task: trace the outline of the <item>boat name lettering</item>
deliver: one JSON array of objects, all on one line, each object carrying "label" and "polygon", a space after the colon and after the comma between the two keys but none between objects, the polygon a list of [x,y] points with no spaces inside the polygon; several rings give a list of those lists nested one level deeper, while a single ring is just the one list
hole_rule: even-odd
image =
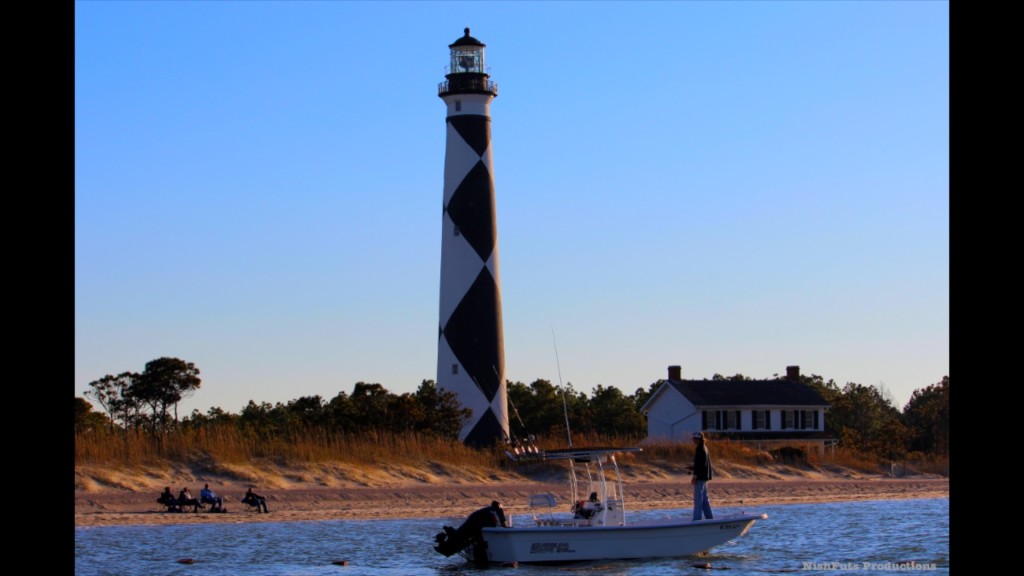
[{"label": "boat name lettering", "polygon": [[535,542],[531,544],[530,553],[533,554],[561,553],[573,553],[576,551],[571,548],[567,542]]},{"label": "boat name lettering", "polygon": [[732,530],[737,529],[741,527],[741,524],[735,523],[731,523],[729,524],[724,524],[720,525],[720,530]]}]

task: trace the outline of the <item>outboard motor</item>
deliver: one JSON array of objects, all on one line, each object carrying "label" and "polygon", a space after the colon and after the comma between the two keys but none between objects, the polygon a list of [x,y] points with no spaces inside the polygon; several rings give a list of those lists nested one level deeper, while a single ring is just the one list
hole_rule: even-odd
[{"label": "outboard motor", "polygon": [[471,513],[457,529],[447,526],[443,526],[443,532],[438,533],[435,537],[437,544],[434,548],[438,552],[448,557],[460,552],[472,544],[475,564],[487,566],[486,545],[482,537],[482,528],[486,527],[507,526],[504,512],[498,501],[492,501],[490,506],[482,508]]}]

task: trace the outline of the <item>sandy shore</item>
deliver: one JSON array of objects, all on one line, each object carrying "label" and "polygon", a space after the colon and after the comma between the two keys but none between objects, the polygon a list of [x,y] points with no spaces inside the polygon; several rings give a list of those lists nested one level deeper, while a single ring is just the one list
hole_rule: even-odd
[{"label": "sandy shore", "polygon": [[[294,486],[256,490],[266,496],[270,512],[266,514],[252,512],[238,502],[245,488],[240,485],[214,489],[225,499],[226,513],[166,513],[155,501],[159,491],[114,489],[75,490],[75,523],[78,527],[120,525],[311,521],[345,519],[382,519],[402,517],[440,518],[461,521],[468,513],[497,499],[513,517],[530,514],[526,504],[529,495],[551,491],[568,510],[569,494],[566,485],[531,481],[500,482],[423,484],[413,483],[383,487],[350,486],[342,487]],[[824,479],[727,479],[712,481],[710,491],[713,507],[753,507],[767,505],[889,499],[949,498],[949,479],[936,477],[880,478],[861,479],[828,478]],[[634,510],[687,507],[692,494],[686,476],[669,480],[630,482],[626,487],[627,505]],[[189,485],[196,496],[201,485]]]}]

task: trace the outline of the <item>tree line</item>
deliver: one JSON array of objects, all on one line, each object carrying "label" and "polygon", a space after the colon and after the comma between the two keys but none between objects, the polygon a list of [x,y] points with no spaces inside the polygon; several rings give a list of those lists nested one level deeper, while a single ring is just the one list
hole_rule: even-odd
[{"label": "tree line", "polygon": [[[237,414],[215,407],[179,418],[177,404],[200,388],[199,370],[191,362],[165,357],[147,363],[141,373],[126,372],[103,377],[89,384],[85,397],[99,405],[105,413],[96,412],[86,398],[75,398],[75,433],[143,432],[157,437],[174,430],[231,427],[251,437],[285,440],[297,433],[315,430],[343,434],[416,432],[454,441],[472,412],[460,405],[454,392],[438,390],[433,380],[423,380],[414,393],[394,394],[378,383],[356,382],[351,393],[342,391],[328,400],[316,394],[277,404],[250,400]],[[949,378],[915,391],[901,411],[883,389],[850,382],[842,386],[816,375],[800,376],[803,383],[817,390],[830,405],[825,417],[825,432],[840,440],[840,446],[880,458],[900,459],[912,454],[949,456]],[[664,380],[658,380],[628,396],[617,387],[595,386],[590,394],[575,390],[571,383],[563,387],[540,378],[528,384],[512,380],[506,384],[511,442],[524,442],[528,437],[567,438],[567,422],[573,434],[640,439],[646,437],[646,418],[639,410]],[[729,377],[715,374],[713,380],[750,380],[741,374]]]}]

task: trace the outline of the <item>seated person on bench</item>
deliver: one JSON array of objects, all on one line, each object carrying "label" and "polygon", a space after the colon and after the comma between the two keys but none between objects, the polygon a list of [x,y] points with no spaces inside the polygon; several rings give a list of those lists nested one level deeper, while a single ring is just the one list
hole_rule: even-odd
[{"label": "seated person on bench", "polygon": [[257,512],[268,512],[265,497],[258,495],[254,493],[252,487],[249,488],[241,502],[257,508]]},{"label": "seated person on bench", "polygon": [[226,512],[223,506],[223,499],[215,494],[210,488],[208,482],[201,491],[200,496],[200,502],[204,504],[211,504],[210,512]]},{"label": "seated person on bench", "polygon": [[181,510],[177,500],[172,493],[170,487],[165,487],[164,491],[157,500],[158,503],[166,506],[168,512],[180,512]]},{"label": "seated person on bench", "polygon": [[198,499],[193,498],[188,488],[184,487],[179,494],[178,499],[178,503],[183,512],[185,507],[189,506],[193,506],[193,512],[198,512],[198,509],[202,506]]}]

